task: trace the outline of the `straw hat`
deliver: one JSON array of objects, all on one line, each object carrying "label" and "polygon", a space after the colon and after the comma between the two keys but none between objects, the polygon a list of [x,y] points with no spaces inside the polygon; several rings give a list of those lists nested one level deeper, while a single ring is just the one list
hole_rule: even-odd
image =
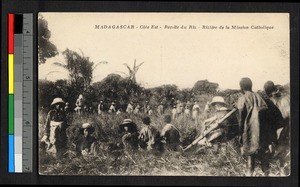
[{"label": "straw hat", "polygon": [[134,122],[130,119],[124,119],[122,123],[122,125],[131,123]]},{"label": "straw hat", "polygon": [[213,98],[210,104],[213,104],[211,105],[218,103],[226,104],[225,103],[224,98],[220,96],[217,96],[213,97]]},{"label": "straw hat", "polygon": [[87,129],[90,133],[94,132],[95,129],[94,128],[90,123],[83,123],[80,129],[80,132],[83,133],[84,129]]},{"label": "straw hat", "polygon": [[51,104],[51,106],[55,104],[65,104],[65,103],[62,98],[55,98]]}]

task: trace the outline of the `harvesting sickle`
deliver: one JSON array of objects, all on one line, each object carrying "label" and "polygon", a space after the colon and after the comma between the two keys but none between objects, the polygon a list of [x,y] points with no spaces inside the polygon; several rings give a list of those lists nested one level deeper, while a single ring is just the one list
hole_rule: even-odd
[{"label": "harvesting sickle", "polygon": [[185,148],[183,150],[184,153],[186,151],[196,144],[212,131],[219,127],[220,124],[233,114],[237,111],[237,108],[235,108],[233,109],[222,118],[215,123],[212,124],[209,129],[205,130],[204,133],[197,138],[189,145]]}]

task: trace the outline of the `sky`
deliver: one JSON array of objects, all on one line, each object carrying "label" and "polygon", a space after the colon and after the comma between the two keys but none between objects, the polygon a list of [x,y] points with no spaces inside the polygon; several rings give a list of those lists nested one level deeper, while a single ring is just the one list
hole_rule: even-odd
[{"label": "sky", "polygon": [[[53,65],[54,62],[65,62],[61,52],[67,48],[80,53],[80,50],[95,63],[101,63],[94,71],[93,82],[100,81],[111,73],[117,73],[124,76],[121,72],[129,73],[124,64],[125,62],[132,68],[135,58],[137,63],[144,62],[136,76],[137,82],[147,88],[159,86],[165,84],[175,84],[180,88],[191,88],[199,80],[206,80],[219,84],[220,89],[239,89],[239,82],[242,77],[250,77],[253,83],[253,90],[262,89],[265,82],[271,79],[276,84],[285,84],[290,82],[289,14],[280,13],[172,13],[40,13],[48,22],[48,27],[51,32],[50,41],[56,45],[60,54],[53,58],[48,59],[45,64],[39,65],[39,79],[55,80],[67,78],[67,72],[58,66]],[[95,29],[95,25],[134,25],[134,29]],[[251,29],[251,26],[262,26],[274,27],[271,29]],[[157,26],[157,29],[147,29],[143,27],[153,25]],[[188,29],[190,25],[194,25],[196,29]],[[238,26],[242,29],[232,29],[232,26]],[[178,26],[178,29],[170,28],[170,26]],[[187,29],[180,28],[185,25]],[[208,26],[207,30],[202,26]],[[229,29],[225,29],[227,25]]]}]

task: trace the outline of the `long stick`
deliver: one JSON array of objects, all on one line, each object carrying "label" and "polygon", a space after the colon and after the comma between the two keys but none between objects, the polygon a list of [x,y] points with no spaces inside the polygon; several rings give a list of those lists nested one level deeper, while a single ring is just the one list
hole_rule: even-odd
[{"label": "long stick", "polygon": [[136,164],[136,163],[131,156],[127,151],[124,151],[128,158],[135,164]]},{"label": "long stick", "polygon": [[212,125],[211,126],[210,128],[205,131],[204,132],[204,133],[197,138],[189,145],[185,148],[182,150],[185,151],[189,149],[196,144],[208,134],[213,130],[215,129],[224,121],[230,116],[238,110],[235,108],[233,109],[222,118],[219,120],[218,121],[218,122]]}]

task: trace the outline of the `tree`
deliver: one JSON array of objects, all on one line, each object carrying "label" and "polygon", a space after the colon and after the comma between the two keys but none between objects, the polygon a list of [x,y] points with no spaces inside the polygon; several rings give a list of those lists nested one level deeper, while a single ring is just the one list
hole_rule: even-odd
[{"label": "tree", "polygon": [[67,70],[68,70],[69,74],[69,84],[74,86],[79,89],[87,90],[91,83],[93,75],[93,72],[98,65],[98,64],[94,65],[94,63],[89,60],[89,57],[85,57],[83,53],[83,52],[81,52],[82,54],[81,55],[74,51],[67,49],[62,53],[64,55],[65,61],[66,62],[55,62],[54,64]]},{"label": "tree", "polygon": [[167,103],[171,103],[173,98],[175,99],[178,95],[179,90],[177,86],[173,84],[169,84],[167,85],[163,85],[158,87],[152,88],[150,89],[152,94],[152,100],[156,101],[157,103],[154,104],[159,104],[159,102]]},{"label": "tree", "polygon": [[38,63],[41,64],[45,63],[47,58],[50,58],[55,56],[58,54],[57,47],[50,41],[51,33],[49,29],[48,28],[48,22],[41,16],[39,16],[38,21],[38,59],[39,59]]},{"label": "tree", "polygon": [[116,74],[109,74],[109,75],[99,82],[93,83],[92,86],[95,92],[93,93],[95,93],[94,97],[99,101],[100,100],[107,100],[108,102],[117,101],[120,105],[124,105],[128,103],[130,101],[137,102],[141,102],[141,100],[145,100],[145,95],[143,95],[147,92],[141,87],[137,84],[132,83],[130,84],[127,82],[131,80],[122,78],[120,75]]},{"label": "tree", "polygon": [[217,90],[217,88],[220,86],[216,83],[210,82],[207,80],[200,80],[196,82],[192,89],[192,91],[198,94],[215,94]]},{"label": "tree", "polygon": [[128,64],[125,63],[122,65],[126,66],[129,71],[128,78],[130,81],[131,79],[133,83],[136,83],[136,74],[140,67],[144,62],[143,62],[138,65],[136,65],[136,59],[134,60],[134,64],[133,68],[130,68]]}]

